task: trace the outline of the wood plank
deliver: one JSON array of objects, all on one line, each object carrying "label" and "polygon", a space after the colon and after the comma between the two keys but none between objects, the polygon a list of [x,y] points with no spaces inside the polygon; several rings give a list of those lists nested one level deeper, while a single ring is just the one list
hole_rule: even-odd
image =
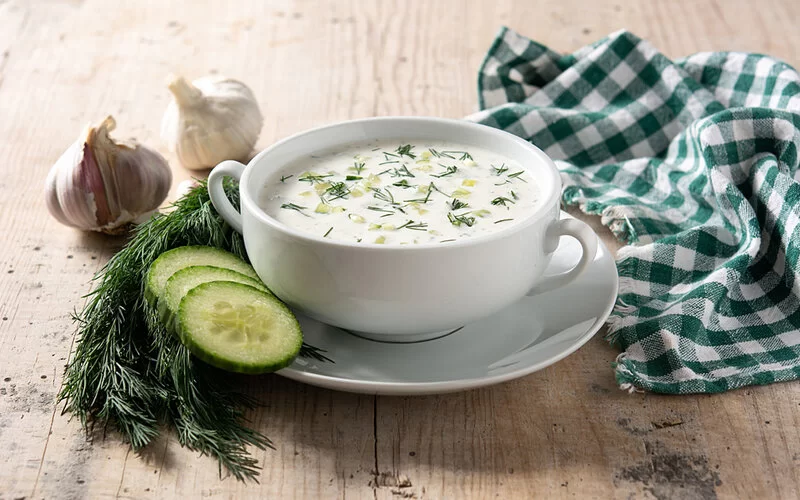
[{"label": "wood plank", "polygon": [[[113,113],[119,124],[119,138],[133,135],[169,156],[177,182],[193,174],[179,167],[158,138],[159,121],[168,99],[163,80],[170,71],[195,77],[214,72],[240,78],[253,87],[267,119],[257,147],[321,123],[372,115],[415,114],[456,117],[475,111],[475,71],[496,30],[502,23],[566,53],[624,26],[675,57],[702,50],[744,50],[769,53],[800,64],[800,36],[794,26],[800,5],[791,1],[661,2],[483,0],[478,2],[380,0],[239,2],[235,6],[217,2],[120,2],[111,10],[98,0],[29,2],[0,0],[0,169],[0,224],[6,241],[0,251],[0,344],[4,359],[0,366],[0,497],[170,498],[204,496],[224,498],[291,497],[396,498],[413,493],[419,498],[568,496],[617,497],[798,497],[800,490],[799,384],[751,388],[716,396],[669,397],[617,391],[610,365],[617,353],[598,337],[568,359],[541,372],[507,384],[459,394],[416,398],[372,398],[317,389],[274,377],[254,378],[242,387],[267,405],[250,414],[255,427],[274,439],[279,449],[256,453],[264,468],[261,484],[244,486],[230,479],[219,481],[216,463],[181,448],[168,436],[137,457],[112,435],[88,442],[77,424],[53,405],[75,329],[68,314],[81,306],[90,276],[113,252],[120,240],[70,231],[48,218],[41,201],[41,184],[48,169],[85,124]],[[390,486],[399,477],[407,476],[412,486]]]}]

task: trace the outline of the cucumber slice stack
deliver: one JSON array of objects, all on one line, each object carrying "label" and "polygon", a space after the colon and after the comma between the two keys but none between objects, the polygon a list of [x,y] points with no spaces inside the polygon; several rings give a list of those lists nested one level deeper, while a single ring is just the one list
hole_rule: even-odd
[{"label": "cucumber slice stack", "polygon": [[176,272],[186,267],[199,265],[220,267],[234,271],[258,280],[258,276],[251,266],[233,254],[217,248],[204,246],[185,246],[172,249],[160,255],[151,265],[146,278],[145,289],[145,297],[151,305],[156,305],[164,290],[167,280]]},{"label": "cucumber slice stack", "polygon": [[302,332],[294,315],[258,278],[253,268],[233,254],[212,247],[188,246],[173,249],[164,253],[153,262],[146,278],[145,297],[157,310],[165,328],[177,337],[198,358],[218,368],[241,373],[264,373],[274,371],[289,365],[299,353],[302,343]]},{"label": "cucumber slice stack", "polygon": [[165,287],[156,305],[161,319],[168,331],[180,337],[179,330],[178,314],[181,301],[189,290],[204,283],[214,281],[227,281],[240,283],[251,286],[271,295],[271,293],[261,281],[232,270],[213,266],[189,266],[173,273],[168,279]]}]

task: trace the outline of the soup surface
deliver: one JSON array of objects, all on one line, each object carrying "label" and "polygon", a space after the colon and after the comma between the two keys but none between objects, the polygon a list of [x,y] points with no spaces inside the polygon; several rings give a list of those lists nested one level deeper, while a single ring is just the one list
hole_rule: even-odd
[{"label": "soup surface", "polygon": [[515,161],[484,149],[450,143],[400,140],[356,144],[316,153],[283,168],[279,178],[265,185],[260,195],[259,204],[265,212],[285,225],[317,236],[354,243],[405,244],[445,243],[501,230],[524,219],[538,203],[539,197],[535,179]]}]

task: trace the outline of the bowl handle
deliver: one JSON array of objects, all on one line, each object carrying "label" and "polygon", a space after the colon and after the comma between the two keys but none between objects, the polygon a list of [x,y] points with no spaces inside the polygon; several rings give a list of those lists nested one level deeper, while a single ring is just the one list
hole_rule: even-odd
[{"label": "bowl handle", "polygon": [[577,219],[562,219],[555,222],[548,227],[545,237],[545,250],[550,253],[556,250],[560,236],[570,236],[578,240],[582,248],[582,254],[579,262],[570,270],[560,274],[545,277],[526,295],[531,296],[562,287],[572,281],[585,271],[589,264],[594,260],[598,245],[597,236],[587,224]]},{"label": "bowl handle", "polygon": [[242,163],[231,160],[227,160],[220,163],[213,168],[209,175],[207,184],[209,193],[213,206],[226,222],[237,232],[242,233],[243,230],[241,213],[233,206],[225,193],[223,185],[224,177],[233,177],[238,183],[246,167]]}]

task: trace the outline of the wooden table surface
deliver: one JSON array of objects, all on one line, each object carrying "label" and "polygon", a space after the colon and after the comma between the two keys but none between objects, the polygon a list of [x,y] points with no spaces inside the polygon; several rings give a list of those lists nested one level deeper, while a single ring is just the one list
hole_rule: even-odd
[{"label": "wooden table surface", "polygon": [[[570,51],[624,26],[674,57],[702,50],[762,51],[800,65],[800,3],[793,1],[704,1],[543,0],[291,1],[194,2],[70,0],[0,0],[0,230],[0,318],[0,499],[29,498],[523,498],[565,496],[611,498],[798,498],[800,489],[800,383],[741,389],[727,394],[674,397],[622,392],[616,388],[611,365],[617,353],[599,335],[565,361],[519,380],[484,389],[431,397],[374,397],[323,390],[274,376],[256,377],[243,389],[265,404],[249,415],[255,427],[276,441],[278,450],[256,451],[263,469],[260,484],[243,485],[230,478],[220,481],[216,462],[185,450],[168,434],[137,457],[113,433],[89,443],[77,422],[62,414],[54,402],[75,337],[70,313],[83,304],[91,276],[119,246],[119,240],[75,231],[56,224],[43,207],[42,184],[48,169],[86,123],[113,114],[119,123],[118,137],[134,136],[168,154],[158,137],[160,120],[168,98],[164,79],[171,71],[194,77],[214,72],[242,79],[252,87],[267,118],[257,147],[310,127],[350,118],[395,114],[461,117],[476,109],[476,70],[497,29],[504,24],[562,51]],[[177,182],[190,175],[169,155]],[[392,478],[408,477],[410,487],[391,487]],[[594,221],[596,230],[616,249],[610,235]]]}]

